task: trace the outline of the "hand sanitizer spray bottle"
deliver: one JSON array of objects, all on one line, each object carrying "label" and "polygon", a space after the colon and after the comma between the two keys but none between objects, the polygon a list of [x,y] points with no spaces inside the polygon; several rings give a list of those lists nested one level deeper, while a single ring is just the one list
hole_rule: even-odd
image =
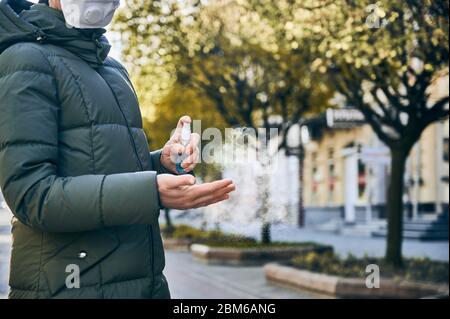
[{"label": "hand sanitizer spray bottle", "polygon": [[[181,135],[181,142],[184,147],[185,147],[189,144],[191,135],[191,130],[190,123],[185,122],[183,125]],[[179,159],[176,164],[176,168],[179,174],[187,174],[182,167],[181,164],[187,157],[189,155],[185,154],[184,154],[179,157]]]}]

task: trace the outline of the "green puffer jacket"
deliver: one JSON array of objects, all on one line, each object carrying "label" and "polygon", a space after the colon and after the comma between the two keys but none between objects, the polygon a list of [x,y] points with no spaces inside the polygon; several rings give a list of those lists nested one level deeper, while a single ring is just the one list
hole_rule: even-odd
[{"label": "green puffer jacket", "polygon": [[[156,174],[165,172],[160,163],[160,152],[149,153],[137,99],[125,69],[116,61],[107,57],[110,47],[103,35],[104,30],[81,30],[68,28],[61,12],[40,3],[16,14],[6,0],[0,2],[0,184],[6,200],[14,215],[12,228],[13,240],[9,298],[169,298],[169,290],[163,274],[164,254],[158,222],[159,208]],[[65,281],[75,284],[73,266],[80,269],[80,288],[68,288]]]}]

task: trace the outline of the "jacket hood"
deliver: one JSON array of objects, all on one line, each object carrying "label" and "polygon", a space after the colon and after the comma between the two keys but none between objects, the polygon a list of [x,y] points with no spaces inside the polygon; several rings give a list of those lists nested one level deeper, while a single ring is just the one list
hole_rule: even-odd
[{"label": "jacket hood", "polygon": [[53,44],[64,48],[80,57],[90,64],[102,64],[107,57],[111,47],[104,35],[106,29],[79,29],[68,27],[65,21],[63,13],[44,4],[35,4],[25,1],[19,1],[20,5],[16,4],[13,5],[11,0],[1,0],[0,5],[0,54],[9,47],[14,44],[22,42],[36,42]]}]

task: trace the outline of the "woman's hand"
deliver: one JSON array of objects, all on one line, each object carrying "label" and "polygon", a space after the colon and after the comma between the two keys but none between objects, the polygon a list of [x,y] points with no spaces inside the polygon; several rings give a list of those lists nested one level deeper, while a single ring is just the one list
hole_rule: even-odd
[{"label": "woman's hand", "polygon": [[169,171],[174,174],[179,174],[176,168],[177,158],[184,154],[187,156],[180,165],[186,173],[191,172],[195,167],[199,161],[200,152],[198,146],[200,139],[199,134],[193,133],[187,146],[183,146],[181,142],[181,134],[184,123],[189,123],[193,122],[189,116],[184,116],[179,119],[175,132],[170,139],[165,145],[162,150],[161,159],[161,164]]},{"label": "woman's hand", "polygon": [[167,174],[159,174],[157,178],[158,189],[162,206],[168,208],[183,210],[202,207],[206,206],[225,200],[229,199],[229,193],[235,190],[235,186],[231,180],[227,179],[217,181],[209,183],[201,184],[197,185],[194,177],[190,175],[184,175],[178,176]]}]

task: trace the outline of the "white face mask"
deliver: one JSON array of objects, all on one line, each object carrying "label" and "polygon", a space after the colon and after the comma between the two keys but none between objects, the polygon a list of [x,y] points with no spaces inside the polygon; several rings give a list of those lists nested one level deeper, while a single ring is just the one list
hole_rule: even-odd
[{"label": "white face mask", "polygon": [[68,25],[77,28],[83,28],[87,29],[102,28],[106,27],[112,20],[114,14],[120,3],[120,0],[61,0],[61,8]]}]

